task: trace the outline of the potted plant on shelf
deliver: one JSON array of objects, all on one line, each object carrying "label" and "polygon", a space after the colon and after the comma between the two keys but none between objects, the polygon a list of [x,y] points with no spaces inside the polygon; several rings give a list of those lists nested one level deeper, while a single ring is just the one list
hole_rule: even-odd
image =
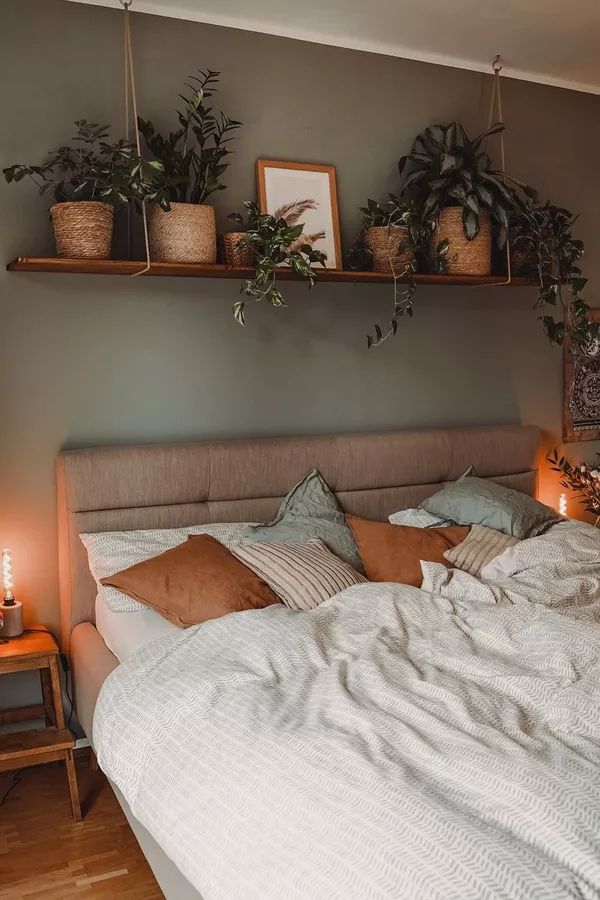
[{"label": "potted plant on shelf", "polygon": [[157,131],[152,122],[138,117],[138,126],[150,151],[162,167],[162,177],[156,201],[149,209],[149,239],[152,258],[163,261],[210,264],[215,262],[217,253],[215,215],[213,207],[205,202],[215,192],[226,188],[220,179],[228,167],[229,145],[241,123],[229,118],[222,113],[217,116],[206,102],[215,94],[221,73],[202,69],[199,76],[190,76],[186,86],[190,92],[188,96],[180,95],[185,105],[177,113],[179,128],[165,137]]},{"label": "potted plant on shelf", "polygon": [[[245,306],[248,301],[256,302],[265,299],[275,307],[286,306],[285,300],[282,293],[276,285],[277,271],[280,266],[289,266],[294,273],[307,281],[309,288],[313,287],[317,279],[317,273],[312,267],[313,262],[325,267],[326,258],[324,253],[315,249],[308,243],[303,242],[304,225],[300,223],[291,225],[285,219],[262,213],[255,202],[247,201],[244,204],[247,216],[247,230],[242,233],[238,243],[238,248],[249,248],[253,255],[255,270],[254,276],[242,282],[240,291],[246,299],[236,302],[233,307],[234,317],[239,324],[245,325]],[[228,217],[240,224],[244,224],[243,215],[234,212]]]},{"label": "potted plant on shelf", "polygon": [[110,257],[114,208],[132,200],[140,202],[156,198],[155,180],[161,168],[160,163],[146,163],[140,159],[133,145],[123,140],[111,143],[107,140],[109,132],[108,126],[100,126],[78,119],[72,146],[65,145],[50,153],[46,161],[39,166],[17,164],[4,169],[3,173],[7,182],[18,182],[27,177],[33,180],[41,194],[52,192],[56,202],[50,208],[58,256],[72,258],[106,259]]},{"label": "potted plant on shelf", "polygon": [[403,193],[415,196],[423,203],[423,216],[435,223],[436,231],[432,238],[432,243],[448,238],[453,250],[453,259],[448,261],[448,273],[485,276],[491,274],[492,225],[495,229],[497,246],[502,250],[506,245],[510,213],[518,202],[516,191],[532,196],[536,193],[527,186],[494,168],[488,155],[482,147],[486,138],[504,130],[503,123],[497,123],[476,138],[470,139],[461,123],[453,122],[448,125],[435,125],[426,129],[415,139],[410,153],[401,158],[399,164]]},{"label": "potted plant on shelf", "polygon": [[550,203],[541,204],[532,199],[521,204],[511,217],[510,248],[512,265],[516,274],[535,275],[539,282],[539,294],[536,306],[540,312],[539,318],[550,342],[561,346],[567,334],[571,339],[575,350],[583,353],[597,340],[600,333],[600,324],[588,321],[589,307],[581,295],[587,282],[578,263],[584,255],[584,243],[573,236],[573,227],[578,217],[569,211]]},{"label": "potted plant on shelf", "polygon": [[[595,466],[588,464],[581,464],[575,465],[566,460],[564,456],[559,457],[558,452],[555,448],[547,457],[551,470],[558,472],[564,477],[560,482],[561,486],[574,491],[577,499],[584,504],[585,510],[595,516],[595,524],[597,528],[600,524],[600,462]],[[595,454],[600,458],[600,453]]]}]

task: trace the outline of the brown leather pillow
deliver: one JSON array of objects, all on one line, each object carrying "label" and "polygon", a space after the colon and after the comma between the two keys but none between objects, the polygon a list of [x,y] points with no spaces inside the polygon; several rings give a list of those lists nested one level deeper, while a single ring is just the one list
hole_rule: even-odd
[{"label": "brown leather pillow", "polygon": [[421,560],[441,563],[448,568],[449,564],[443,554],[463,541],[469,532],[468,526],[422,528],[399,526],[348,515],[347,521],[354,534],[367,576],[372,581],[403,583],[420,587],[422,582]]},{"label": "brown leather pillow", "polygon": [[234,557],[224,545],[210,535],[189,536],[187,541],[153,558],[130,567],[116,574],[101,579],[101,583],[116,588],[140,603],[151,608],[176,625],[187,627],[237,611],[262,608],[280,602],[274,591],[250,569]]}]

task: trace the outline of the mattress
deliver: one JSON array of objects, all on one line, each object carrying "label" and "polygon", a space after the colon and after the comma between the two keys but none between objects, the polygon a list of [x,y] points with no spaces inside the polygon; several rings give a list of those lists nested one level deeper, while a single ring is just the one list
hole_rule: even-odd
[{"label": "mattress", "polygon": [[109,608],[102,596],[98,594],[95,607],[96,628],[106,645],[119,662],[123,662],[134,652],[150,642],[179,633],[182,629],[178,626],[168,621],[152,609],[137,610],[128,612],[115,612]]}]

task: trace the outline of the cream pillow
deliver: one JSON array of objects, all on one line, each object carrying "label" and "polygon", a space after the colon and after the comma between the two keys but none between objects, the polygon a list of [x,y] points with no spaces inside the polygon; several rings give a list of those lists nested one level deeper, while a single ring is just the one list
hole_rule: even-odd
[{"label": "cream pillow", "polygon": [[453,566],[479,578],[482,574],[482,570],[494,559],[507,549],[519,543],[518,539],[510,535],[504,534],[494,529],[475,524],[471,528],[466,538],[458,545],[444,552],[444,556]]}]

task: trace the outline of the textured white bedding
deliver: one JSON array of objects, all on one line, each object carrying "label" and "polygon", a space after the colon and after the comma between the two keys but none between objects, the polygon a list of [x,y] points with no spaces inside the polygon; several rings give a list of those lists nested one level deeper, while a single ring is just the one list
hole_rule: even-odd
[{"label": "textured white bedding", "polygon": [[517,546],[510,577],[485,585],[466,573],[425,562],[423,589],[384,584],[356,585],[310,612],[294,612],[279,606],[227,616],[143,647],[107,678],[95,712],[94,741],[102,768],[123,792],[132,810],[206,900],[452,900],[600,899],[600,531],[569,521]]},{"label": "textured white bedding", "polygon": [[124,662],[132,653],[145,645],[161,638],[181,634],[183,629],[165,619],[152,609],[144,609],[125,612],[116,612],[111,609],[101,593],[96,596],[95,611],[95,620],[96,628],[102,637],[107,646],[120,662]]}]

